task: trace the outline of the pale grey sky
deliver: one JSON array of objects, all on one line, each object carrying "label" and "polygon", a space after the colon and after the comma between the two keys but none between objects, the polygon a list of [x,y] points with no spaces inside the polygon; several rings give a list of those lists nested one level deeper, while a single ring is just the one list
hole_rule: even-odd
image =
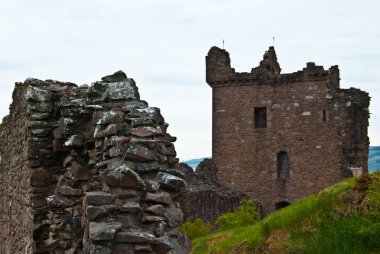
[{"label": "pale grey sky", "polygon": [[369,131],[371,145],[380,145],[380,85],[380,28],[379,2],[371,0],[356,1],[348,0],[271,0],[213,1],[156,0],[0,0],[0,118],[7,114],[15,81],[23,81],[28,77],[69,81],[79,84],[90,83],[121,69],[136,80],[142,98],[152,106],[158,106],[169,125],[169,132],[178,138],[176,145],[179,159],[184,160],[211,155],[211,90],[205,82],[205,56],[211,46],[222,46],[222,39],[226,40],[225,47],[230,53],[232,65],[237,71],[248,71],[257,65],[275,36],[275,47],[283,73],[301,70],[309,60],[328,68],[332,65],[339,65],[341,73],[341,87],[353,86],[369,92],[371,97],[371,117]]}]

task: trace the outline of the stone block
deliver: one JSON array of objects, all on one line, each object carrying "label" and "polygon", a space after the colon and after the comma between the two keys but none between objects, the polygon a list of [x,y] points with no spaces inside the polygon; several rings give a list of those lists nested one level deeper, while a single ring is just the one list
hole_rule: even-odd
[{"label": "stone block", "polygon": [[148,117],[144,117],[146,118],[127,118],[127,120],[130,120],[132,124],[132,127],[144,126],[148,125],[152,125],[154,124],[154,120]]},{"label": "stone block", "polygon": [[166,205],[172,204],[172,199],[170,194],[166,192],[161,191],[161,192],[154,193],[148,192],[146,195],[146,201],[149,201]]},{"label": "stone block", "polygon": [[69,166],[69,171],[74,180],[88,180],[92,179],[93,175],[92,171],[88,170],[90,169],[85,168],[74,161],[71,164],[70,168]]},{"label": "stone block", "polygon": [[159,169],[159,165],[157,161],[152,161],[154,162],[146,162],[138,163],[136,171],[143,173],[147,172],[156,171]]},{"label": "stone block", "polygon": [[145,243],[154,244],[158,243],[159,239],[149,232],[145,232],[127,231],[122,231],[116,234],[116,241],[118,242],[137,243]]},{"label": "stone block", "polygon": [[51,123],[49,121],[43,120],[30,120],[32,121],[28,121],[28,128],[40,129],[42,128],[51,127]]},{"label": "stone block", "polygon": [[101,78],[102,81],[107,82],[122,82],[128,79],[126,74],[122,71],[120,70],[111,75],[107,75],[107,76]]},{"label": "stone block", "polygon": [[185,172],[182,170],[178,168],[164,168],[166,169],[161,169],[161,171],[165,172],[172,175],[176,176],[180,178],[184,178],[185,176]]},{"label": "stone block", "polygon": [[165,209],[163,205],[159,204],[155,205],[148,207],[145,209],[144,208],[144,212],[146,212],[161,216],[165,216]]},{"label": "stone block", "polygon": [[121,208],[120,209],[121,212],[128,212],[132,213],[141,212],[142,210],[142,209],[139,203],[137,202],[128,202],[124,204],[123,204]]},{"label": "stone block", "polygon": [[132,131],[132,135],[139,137],[152,137],[157,135],[161,135],[162,133],[161,131],[155,128],[147,126],[148,127],[141,127],[133,128]]},{"label": "stone block", "polygon": [[134,81],[132,79],[128,79],[127,81],[121,82],[107,83],[107,88],[105,100],[139,100],[139,93]]},{"label": "stone block", "polygon": [[154,246],[154,251],[158,254],[165,254],[172,249],[173,249],[174,246],[170,238],[167,234],[162,235],[164,236],[159,237],[158,243]]},{"label": "stone block", "polygon": [[145,189],[145,184],[143,180],[135,171],[131,170],[128,166],[124,164],[113,170],[109,170],[106,175],[105,177],[105,181],[108,185],[116,187],[121,187],[137,189]]},{"label": "stone block", "polygon": [[123,107],[123,111],[128,112],[129,112],[136,109],[142,109],[148,107],[148,103],[144,101],[130,101],[129,103],[128,101],[125,107]]},{"label": "stone block", "polygon": [[156,222],[164,221],[165,219],[165,218],[160,216],[144,215],[141,220],[141,222],[145,223]]},{"label": "stone block", "polygon": [[51,130],[50,128],[42,128],[40,129],[31,129],[30,132],[33,136],[34,135],[40,137],[45,137],[50,134]]},{"label": "stone block", "polygon": [[109,204],[115,199],[116,195],[108,193],[102,192],[85,192],[87,203],[93,205],[102,205]]},{"label": "stone block", "polygon": [[174,207],[167,207],[166,210],[165,216],[167,219],[168,225],[173,228],[179,227],[183,220],[183,213],[181,209]]},{"label": "stone block", "polygon": [[133,143],[127,144],[125,148],[123,146],[123,149],[125,149],[125,158],[133,160],[142,161],[140,162],[150,161],[154,161],[156,158],[153,152],[145,146],[140,144]]},{"label": "stone block", "polygon": [[52,102],[29,102],[27,111],[29,115],[34,114],[32,113],[39,112],[44,113],[49,112],[49,113],[53,111],[53,107]]},{"label": "stone block", "polygon": [[97,124],[101,125],[115,123],[120,123],[123,121],[124,117],[123,113],[120,111],[106,111],[105,113],[104,111],[97,122]]},{"label": "stone block", "polygon": [[107,213],[107,209],[105,207],[101,206],[100,207],[96,206],[88,206],[86,212],[88,220],[92,221],[96,219],[98,217],[106,214]]},{"label": "stone block", "polygon": [[161,172],[160,171],[157,175],[156,180],[161,186],[172,190],[180,190],[186,187],[186,181],[181,178],[167,173]]},{"label": "stone block", "polygon": [[32,86],[28,86],[26,93],[26,97],[27,101],[38,102],[42,102],[51,101],[52,99],[52,94],[49,90],[43,89],[41,89],[37,87]]},{"label": "stone block", "polygon": [[89,238],[94,241],[98,241],[113,240],[117,231],[122,228],[122,224],[118,222],[90,222],[89,225]]},{"label": "stone block", "polygon": [[62,196],[58,195],[52,195],[46,198],[47,206],[49,210],[55,213],[63,213],[65,209],[65,208],[72,207],[74,204],[75,203],[71,200]]},{"label": "stone block", "polygon": [[176,156],[176,152],[173,144],[168,145],[162,144],[159,149],[160,153],[164,154],[165,155],[172,156]]},{"label": "stone block", "polygon": [[32,86],[37,87],[43,87],[48,85],[48,82],[34,78],[28,78],[24,81],[24,85]]}]

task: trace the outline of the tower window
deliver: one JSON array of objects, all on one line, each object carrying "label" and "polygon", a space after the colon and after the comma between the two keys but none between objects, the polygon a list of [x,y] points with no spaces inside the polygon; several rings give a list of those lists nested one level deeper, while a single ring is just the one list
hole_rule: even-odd
[{"label": "tower window", "polygon": [[267,120],[266,107],[255,107],[254,112],[255,124],[255,128],[266,128],[267,126]]},{"label": "tower window", "polygon": [[275,202],[275,206],[276,210],[278,210],[285,207],[290,205],[291,204],[287,201],[281,201],[276,203]]},{"label": "tower window", "polygon": [[287,153],[283,151],[282,151],[277,154],[277,161],[278,175],[278,179],[285,180],[289,178],[289,158]]},{"label": "tower window", "polygon": [[322,112],[322,116],[324,123],[326,121],[327,117],[326,110],[323,110]]}]

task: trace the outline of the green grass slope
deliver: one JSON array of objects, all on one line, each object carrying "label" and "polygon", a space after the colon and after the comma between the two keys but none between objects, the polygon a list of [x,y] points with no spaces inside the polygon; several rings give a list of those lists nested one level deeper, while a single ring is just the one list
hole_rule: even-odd
[{"label": "green grass slope", "polygon": [[312,195],[278,211],[272,213],[256,224],[246,227],[222,231],[193,240],[193,254],[207,253],[211,254],[266,253],[274,253],[278,254],[285,253],[332,253],[336,254],[343,253],[380,253],[380,173],[375,173],[357,178],[351,178],[338,183],[328,188],[316,195]]}]

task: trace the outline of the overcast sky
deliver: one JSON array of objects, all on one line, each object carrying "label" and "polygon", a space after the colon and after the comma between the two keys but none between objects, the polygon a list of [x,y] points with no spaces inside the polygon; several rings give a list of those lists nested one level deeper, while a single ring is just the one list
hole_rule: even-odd
[{"label": "overcast sky", "polygon": [[226,49],[230,52],[232,66],[239,72],[248,71],[259,63],[265,50],[272,45],[272,36],[275,36],[275,48],[283,73],[298,71],[311,61],[328,69],[332,65],[339,65],[341,76],[341,87],[353,86],[369,92],[371,97],[371,115],[369,131],[371,145],[380,145],[380,28],[379,2],[372,0],[353,1],[349,0],[277,0],[217,1],[144,0],[0,0],[0,118],[7,114],[15,82],[31,77],[74,82],[79,85],[84,83],[89,84],[120,69],[136,81],[142,98],[152,106],[158,106],[169,125],[168,131],[178,138],[176,145],[178,156],[181,160],[211,156],[211,88],[205,83],[205,57],[210,47],[215,45],[221,47],[224,38]]}]

